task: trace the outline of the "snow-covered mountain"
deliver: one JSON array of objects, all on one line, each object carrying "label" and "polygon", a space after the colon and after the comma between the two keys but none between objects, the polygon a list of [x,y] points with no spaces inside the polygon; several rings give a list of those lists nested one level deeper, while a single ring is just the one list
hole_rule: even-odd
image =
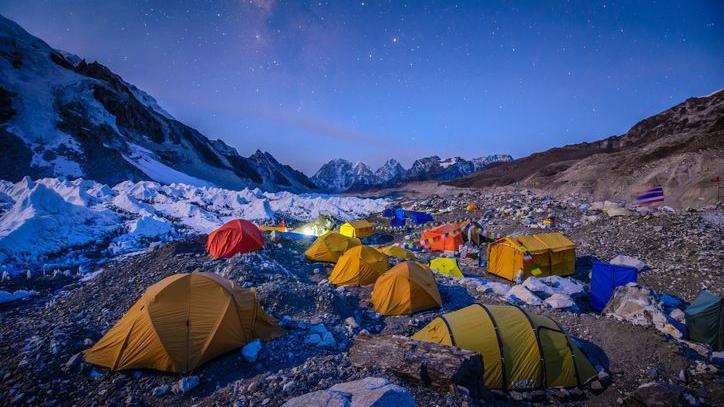
[{"label": "snow-covered mountain", "polygon": [[322,166],[311,179],[320,189],[331,192],[359,191],[367,189],[391,186],[412,181],[430,180],[449,181],[463,177],[497,162],[503,162],[512,161],[512,156],[505,154],[497,154],[466,160],[460,157],[454,157],[442,159],[438,156],[425,157],[415,161],[410,169],[404,169],[396,159],[390,159],[373,173],[365,163],[359,162],[355,164],[343,159],[332,160]]},{"label": "snow-covered mountain", "polygon": [[16,181],[27,175],[34,178],[59,176],[91,179],[110,184],[128,180],[134,181],[151,180],[166,183],[180,182],[200,186],[216,186],[234,189],[258,187],[268,190],[310,191],[314,186],[305,175],[277,162],[270,154],[258,152],[247,158],[220,140],[212,141],[194,129],[181,123],[160,107],[152,97],[127,82],[104,66],[52,48],[10,20],[0,16],[0,151],[4,152],[0,165],[0,179]]},{"label": "snow-covered mountain", "polygon": [[388,161],[375,171],[375,175],[380,183],[392,183],[398,181],[402,178],[405,173],[405,170],[402,166],[397,160],[393,159],[389,159]]}]

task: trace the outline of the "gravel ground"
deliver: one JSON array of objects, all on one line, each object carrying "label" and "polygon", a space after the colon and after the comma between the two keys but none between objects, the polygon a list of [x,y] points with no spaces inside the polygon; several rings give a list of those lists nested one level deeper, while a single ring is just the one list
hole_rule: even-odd
[{"label": "gravel ground", "polygon": [[[217,261],[204,255],[204,235],[171,243],[140,254],[109,262],[95,278],[83,282],[71,276],[37,277],[29,284],[40,289],[41,296],[0,307],[0,398],[10,405],[117,405],[122,404],[279,405],[289,398],[339,383],[371,376],[382,376],[411,390],[419,405],[536,404],[611,405],[622,402],[640,385],[655,379],[680,384],[705,404],[721,405],[724,398],[724,379],[720,371],[710,369],[702,357],[650,327],[644,328],[589,312],[576,313],[535,308],[531,310],[557,319],[570,335],[580,339],[593,362],[606,367],[612,379],[600,390],[580,389],[561,396],[553,392],[534,392],[523,395],[496,393],[494,399],[474,400],[458,389],[440,392],[400,380],[389,373],[355,368],[349,363],[348,352],[356,335],[363,329],[373,334],[411,334],[442,312],[458,309],[474,302],[501,303],[500,298],[474,289],[481,278],[497,281],[469,259],[460,262],[467,278],[462,280],[437,276],[444,307],[411,316],[379,317],[369,305],[371,287],[334,288],[325,283],[332,266],[304,261],[305,243],[282,241],[268,243],[265,251]],[[230,352],[194,371],[201,383],[188,394],[153,396],[154,389],[176,383],[181,376],[148,371],[115,372],[85,364],[73,356],[99,339],[126,311],[148,286],[171,274],[198,270],[217,272],[233,280],[257,288],[259,301],[267,312],[281,320],[286,335],[264,344],[257,363],[246,362],[239,352]],[[640,274],[640,284],[690,301],[702,287],[724,295],[721,273],[723,218],[721,208],[610,218],[600,213],[579,211],[581,196],[552,201],[531,192],[510,191],[493,194],[475,194],[450,188],[445,196],[401,197],[403,204],[440,212],[435,217],[441,221],[470,216],[480,218],[488,208],[495,211],[487,226],[502,233],[540,232],[539,221],[553,214],[557,227],[578,245],[577,254],[607,260],[620,253],[645,260],[650,269]],[[327,347],[305,343],[310,324],[324,324],[337,343]],[[422,228],[383,230],[401,241],[415,238]],[[459,210],[473,200],[482,210],[470,213]],[[21,288],[29,283],[18,280],[3,284]],[[586,280],[585,269],[577,276]]]}]

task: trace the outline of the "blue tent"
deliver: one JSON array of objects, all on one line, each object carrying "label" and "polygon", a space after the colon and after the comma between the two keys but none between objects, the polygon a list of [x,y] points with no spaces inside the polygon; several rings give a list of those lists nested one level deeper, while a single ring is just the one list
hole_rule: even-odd
[{"label": "blue tent", "polygon": [[411,221],[415,222],[417,225],[421,225],[425,223],[433,221],[433,217],[430,214],[422,212],[410,211],[408,215]]},{"label": "blue tent", "polygon": [[393,218],[395,219],[391,219],[390,225],[394,227],[400,227],[405,226],[406,222],[406,220],[405,219]]},{"label": "blue tent", "polygon": [[395,210],[395,217],[398,219],[402,219],[403,221],[406,217],[406,215],[405,210],[399,207]]},{"label": "blue tent", "polygon": [[599,262],[594,260],[592,263],[590,293],[590,302],[593,308],[599,311],[603,310],[613,294],[616,287],[625,285],[630,282],[637,282],[637,270],[633,267],[617,265]]},{"label": "blue tent", "polygon": [[383,216],[388,218],[392,218],[396,216],[396,211],[402,208],[398,207],[395,207],[393,208],[388,208],[383,210],[382,214]]}]

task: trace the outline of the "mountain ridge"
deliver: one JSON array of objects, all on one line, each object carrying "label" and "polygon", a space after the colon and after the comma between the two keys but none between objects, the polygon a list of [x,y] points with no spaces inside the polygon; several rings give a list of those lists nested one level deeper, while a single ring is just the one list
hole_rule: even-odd
[{"label": "mountain ridge", "polygon": [[164,183],[181,182],[200,186],[211,185],[234,189],[257,187],[270,191],[283,190],[306,193],[317,188],[304,174],[278,162],[271,154],[258,152],[249,157],[241,156],[237,150],[219,139],[212,140],[178,120],[158,105],[155,99],[98,62],[89,62],[75,55],[53,48],[12,21],[0,15],[0,146],[8,157],[0,166],[0,179],[18,180],[27,174],[34,178],[61,176],[71,178],[86,178],[109,184],[125,181],[155,180]]}]

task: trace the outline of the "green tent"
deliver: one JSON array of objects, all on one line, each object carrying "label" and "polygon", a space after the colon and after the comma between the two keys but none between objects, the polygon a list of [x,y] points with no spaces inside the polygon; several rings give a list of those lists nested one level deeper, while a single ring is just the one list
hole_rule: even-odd
[{"label": "green tent", "polygon": [[721,298],[706,290],[702,290],[696,298],[685,311],[686,325],[689,332],[690,339],[699,342],[711,345],[715,351],[720,351],[724,349],[724,313],[722,307],[723,303]]}]

